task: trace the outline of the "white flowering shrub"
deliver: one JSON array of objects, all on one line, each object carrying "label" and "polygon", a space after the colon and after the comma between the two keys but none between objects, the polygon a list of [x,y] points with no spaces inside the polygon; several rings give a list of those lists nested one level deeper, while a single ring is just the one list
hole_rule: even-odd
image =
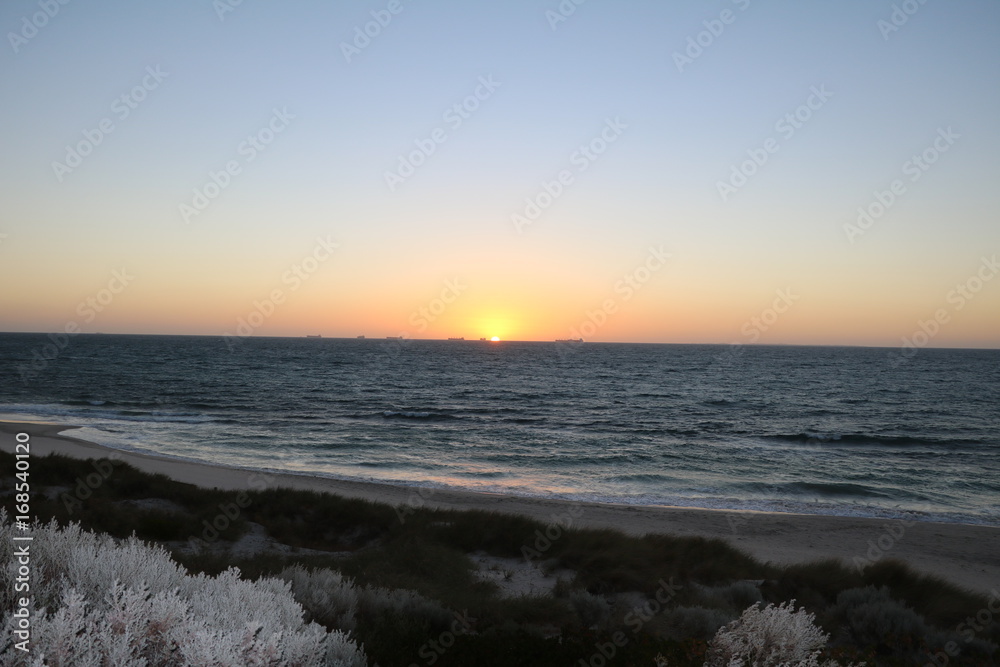
[{"label": "white flowering shrub", "polygon": [[12,532],[5,512],[0,508],[0,581],[4,594],[1,622],[7,643],[0,654],[1,666],[60,667],[117,666],[153,667],[196,666],[229,667],[286,666],[293,667],[363,667],[367,662],[363,652],[344,633],[303,621],[304,609],[294,600],[288,583],[277,579],[243,580],[235,567],[215,577],[186,574],[161,547],[147,545],[134,538],[119,543],[109,536],[85,532],[75,525],[60,529],[55,523],[32,527],[31,557],[33,601],[30,652],[19,651],[13,644],[12,585],[16,564],[11,556]]},{"label": "white flowering shrub", "polygon": [[795,611],[795,599],[775,607],[772,603],[764,608],[754,605],[746,609],[740,618],[720,629],[709,645],[707,667],[821,667],[831,667],[838,664],[832,661],[819,663],[819,654],[830,637],[814,624],[814,616],[803,608]]}]

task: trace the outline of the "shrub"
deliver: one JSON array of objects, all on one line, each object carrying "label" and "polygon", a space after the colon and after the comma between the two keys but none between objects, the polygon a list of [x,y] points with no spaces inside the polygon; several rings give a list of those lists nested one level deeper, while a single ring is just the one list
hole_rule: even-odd
[{"label": "shrub", "polygon": [[879,655],[901,660],[918,661],[924,654],[943,651],[949,642],[962,647],[963,656],[975,655],[990,656],[997,647],[987,640],[969,637],[953,630],[943,631],[931,627],[921,615],[901,602],[892,598],[890,590],[886,587],[867,586],[844,591],[838,596],[836,604],[828,611],[828,627],[836,627],[834,643],[874,649]]},{"label": "shrub", "polygon": [[[54,523],[32,526],[33,601],[31,654],[18,650],[10,641],[0,653],[0,665],[40,665],[84,667],[91,665],[144,665],[168,667],[185,665],[244,666],[250,665],[341,666],[361,667],[367,662],[361,650],[340,631],[328,632],[317,624],[303,622],[303,608],[293,599],[289,584],[278,579],[242,580],[234,567],[215,577],[186,574],[162,548],[145,545],[134,537],[118,545],[110,536],[81,531],[77,524],[61,529]],[[9,592],[17,563],[10,556],[13,532],[4,510],[0,508],[0,543],[7,558],[0,572],[0,585]],[[8,637],[14,637],[13,601],[7,596],[0,620]]]},{"label": "shrub", "polygon": [[414,591],[397,589],[393,590],[376,587],[366,586],[358,589],[359,614],[366,617],[389,614],[425,622],[432,628],[443,630],[448,627],[453,619],[453,614],[439,603],[425,597]]},{"label": "shrub", "polygon": [[835,642],[842,644],[851,644],[861,647],[875,647],[880,654],[890,654],[897,658],[912,657],[920,639],[928,636],[930,632],[922,617],[911,609],[891,598],[889,588],[868,586],[846,590],[839,594],[836,603],[830,610],[830,617],[836,625]]},{"label": "shrub", "polygon": [[691,592],[698,603],[704,606],[728,610],[738,613],[750,606],[762,601],[763,597],[758,586],[749,581],[737,581],[728,584],[713,586],[704,586],[696,584],[691,587]]},{"label": "shrub", "polygon": [[609,620],[611,613],[611,605],[604,597],[591,594],[585,590],[576,590],[569,594],[569,602],[585,627],[603,626]]},{"label": "shrub", "polygon": [[284,569],[278,575],[279,579],[289,582],[292,594],[312,619],[328,627],[354,631],[359,616],[370,617],[388,613],[398,616],[418,618],[428,622],[434,627],[445,627],[452,619],[451,613],[439,604],[409,590],[393,590],[369,586],[359,587],[338,572],[326,568],[308,569],[298,564]]},{"label": "shrub", "polygon": [[657,624],[657,627],[663,627],[662,633],[665,637],[676,640],[698,639],[705,640],[712,638],[719,628],[733,620],[733,615],[717,609],[708,609],[701,607],[682,606],[667,610],[663,613],[662,624]]},{"label": "shrub", "polygon": [[279,579],[289,582],[291,591],[297,602],[301,604],[311,619],[330,627],[335,627],[346,630],[354,630],[356,626],[356,616],[358,605],[358,593],[350,580],[345,578],[339,573],[326,568],[310,570],[298,565],[287,568],[277,575]]},{"label": "shrub", "polygon": [[[829,637],[814,624],[814,615],[804,609],[794,610],[795,601],[791,600],[776,607],[772,604],[762,609],[758,604],[747,608],[739,619],[720,629],[709,645],[707,667],[819,667],[819,656]],[[828,662],[823,665],[835,665]]]}]

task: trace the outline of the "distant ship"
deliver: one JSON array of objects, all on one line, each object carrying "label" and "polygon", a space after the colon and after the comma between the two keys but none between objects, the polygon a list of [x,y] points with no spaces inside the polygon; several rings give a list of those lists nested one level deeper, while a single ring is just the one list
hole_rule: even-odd
[{"label": "distant ship", "polygon": [[453,341],[463,341],[465,340],[464,337],[451,337],[446,340]]},{"label": "distant ship", "polygon": [[554,342],[561,343],[580,343],[584,342],[584,339],[580,338],[576,339],[558,339]]},{"label": "distant ship", "polygon": [[320,338],[323,336],[319,335],[306,335],[307,338]]},{"label": "distant ship", "polygon": [[389,340],[403,340],[403,337],[401,336],[387,336],[386,339]]},{"label": "distant ship", "polygon": [[487,338],[483,337],[484,338],[480,338],[480,341],[484,342],[487,341]]},{"label": "distant ship", "polygon": [[365,339],[365,337],[364,335],[360,335],[355,338],[359,339]]}]

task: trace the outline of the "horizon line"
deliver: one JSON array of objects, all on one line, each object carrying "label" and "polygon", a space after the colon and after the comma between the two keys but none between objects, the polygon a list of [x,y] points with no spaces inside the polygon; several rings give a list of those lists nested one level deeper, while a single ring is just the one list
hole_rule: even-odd
[{"label": "horizon line", "polygon": [[[841,343],[766,343],[736,342],[722,343],[700,342],[596,341],[561,339],[503,339],[493,342],[489,337],[483,338],[458,339],[444,338],[417,338],[402,336],[328,336],[313,334],[301,334],[299,335],[255,335],[240,337],[243,341],[249,338],[262,339],[287,339],[292,340],[305,339],[367,341],[395,341],[404,340],[413,342],[488,343],[494,344],[505,343],[569,343],[593,345],[679,345],[692,346],[697,345],[727,347],[739,346],[752,347],[817,347],[840,348],[881,349],[908,349],[901,345],[872,345]],[[141,336],[225,338],[231,334],[178,333],[128,333],[106,332],[78,332],[70,334],[41,331],[0,331],[0,335],[60,335],[69,337],[84,336]],[[1000,351],[1000,344],[996,347],[953,347],[926,345],[914,349],[989,351]]]}]

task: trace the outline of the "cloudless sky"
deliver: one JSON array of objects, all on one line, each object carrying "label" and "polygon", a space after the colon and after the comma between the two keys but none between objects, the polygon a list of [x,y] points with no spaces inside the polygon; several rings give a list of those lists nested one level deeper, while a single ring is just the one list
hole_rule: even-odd
[{"label": "cloudless sky", "polygon": [[[74,323],[83,331],[212,334],[288,335],[450,337],[544,340],[581,336],[597,341],[899,345],[924,326],[930,346],[1000,347],[1000,213],[1000,131],[1000,4],[991,0],[880,2],[647,1],[367,2],[224,0],[68,2],[11,0],[0,7],[0,80],[5,94],[0,127],[0,330],[50,332]],[[435,147],[401,183],[386,180],[420,145]],[[232,161],[239,169],[217,193],[212,180]],[[892,200],[864,229],[858,226],[858,208],[877,211]],[[906,163],[927,151],[935,161],[924,169]],[[529,200],[549,205],[531,220],[526,215]],[[794,133],[775,123],[799,112]],[[591,159],[576,151],[592,142],[602,153]],[[202,211],[193,205],[206,187],[213,196]],[[88,152],[67,171],[67,151]],[[248,136],[273,140],[249,151]],[[451,108],[469,106],[458,126]]]}]

